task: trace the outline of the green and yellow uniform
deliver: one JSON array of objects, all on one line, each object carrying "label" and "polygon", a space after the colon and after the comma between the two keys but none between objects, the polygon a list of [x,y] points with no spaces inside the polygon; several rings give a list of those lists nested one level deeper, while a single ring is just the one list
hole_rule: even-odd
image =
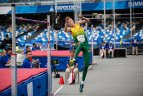
[{"label": "green and yellow uniform", "polygon": [[84,52],[83,53],[84,61],[84,65],[85,63],[82,77],[82,81],[85,81],[86,76],[89,64],[90,55],[89,54],[89,50],[90,50],[87,38],[83,28],[78,24],[77,23],[75,28],[71,28],[71,33],[76,44],[75,56],[75,60],[77,58],[80,51]]}]

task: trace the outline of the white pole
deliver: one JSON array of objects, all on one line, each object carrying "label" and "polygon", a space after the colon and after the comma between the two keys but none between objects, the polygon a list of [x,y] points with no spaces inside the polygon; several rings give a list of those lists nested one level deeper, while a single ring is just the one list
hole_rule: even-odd
[{"label": "white pole", "polygon": [[94,50],[94,42],[93,29],[93,25],[91,25],[92,38],[92,64],[93,62]]},{"label": "white pole", "polygon": [[115,45],[116,41],[116,37],[115,26],[115,0],[113,0],[113,24],[114,22],[113,26],[114,30],[113,28],[114,32],[114,48],[116,48],[116,43]]},{"label": "white pole", "polygon": [[132,38],[132,9],[131,6],[132,8],[131,0],[130,1],[130,38]]},{"label": "white pole", "polygon": [[104,0],[104,37],[105,39],[106,29],[106,0]]},{"label": "white pole", "polygon": [[15,4],[13,4],[11,5],[12,9],[12,52],[11,61],[12,59],[11,66],[11,74],[12,72],[11,77],[12,82],[10,83],[12,83],[11,92],[12,96],[17,96],[17,74],[16,59],[16,29],[14,28],[16,28],[15,24],[16,26],[15,17]]},{"label": "white pole", "polygon": [[[55,0],[55,12],[57,15],[57,0]],[[56,22],[54,23],[57,23],[58,22],[56,17]]]},{"label": "white pole", "polygon": [[56,34],[56,50],[58,50],[58,32],[59,31],[55,30]]},{"label": "white pole", "polygon": [[75,23],[77,20],[77,2],[78,1],[74,0],[74,17]]},{"label": "white pole", "polygon": [[48,46],[47,51],[48,57],[47,55],[47,60],[48,72],[47,70],[48,74],[48,96],[52,95],[51,94],[52,88],[52,80],[51,67],[51,53],[50,49],[51,51],[50,46],[50,15],[47,15],[47,22],[48,36]]},{"label": "white pole", "polygon": [[87,34],[87,30],[88,24],[86,22],[85,24],[86,36]]},{"label": "white pole", "polygon": [[[59,31],[55,30],[56,36],[56,50],[58,50],[58,32]],[[57,0],[55,0],[55,13],[57,16]],[[58,19],[56,17],[56,23],[55,21],[56,25],[58,23]]]},{"label": "white pole", "polygon": [[82,16],[82,1],[81,0],[79,1],[80,3],[80,13]]}]

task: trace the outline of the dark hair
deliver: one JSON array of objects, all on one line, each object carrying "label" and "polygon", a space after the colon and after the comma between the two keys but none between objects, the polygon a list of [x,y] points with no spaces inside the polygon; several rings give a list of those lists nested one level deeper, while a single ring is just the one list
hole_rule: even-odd
[{"label": "dark hair", "polygon": [[26,54],[30,52],[33,52],[31,51],[26,51]]},{"label": "dark hair", "polygon": [[7,35],[6,33],[6,37],[9,37],[8,33]]},{"label": "dark hair", "polygon": [[33,46],[38,45],[35,43],[33,43]]},{"label": "dark hair", "polygon": [[8,48],[7,51],[12,50],[12,48]]},{"label": "dark hair", "polygon": [[29,47],[31,46],[26,46],[26,49]]}]

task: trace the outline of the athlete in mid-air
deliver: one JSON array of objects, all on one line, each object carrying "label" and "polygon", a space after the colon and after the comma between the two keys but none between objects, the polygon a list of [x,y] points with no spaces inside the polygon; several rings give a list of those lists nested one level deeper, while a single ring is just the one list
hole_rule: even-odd
[{"label": "athlete in mid-air", "polygon": [[83,27],[81,27],[81,24],[88,22],[89,22],[89,19],[84,17],[80,15],[80,17],[79,15],[80,20],[76,22],[74,22],[72,18],[68,17],[65,18],[65,26],[64,31],[66,32],[70,32],[76,44],[75,57],[74,55],[75,60],[77,58],[80,51],[84,52],[83,53],[84,61],[84,67],[82,77],[82,82],[81,80],[79,91],[82,92],[83,92],[84,83],[88,69],[89,63],[90,58],[89,51],[90,50],[88,42],[87,37],[86,35]]}]

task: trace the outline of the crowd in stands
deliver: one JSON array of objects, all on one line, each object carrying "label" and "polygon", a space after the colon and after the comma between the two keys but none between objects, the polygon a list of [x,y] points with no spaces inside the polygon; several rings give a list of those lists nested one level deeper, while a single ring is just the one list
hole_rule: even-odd
[{"label": "crowd in stands", "polygon": [[[114,25],[112,21],[110,20],[106,22],[106,30],[104,33],[104,23],[102,19],[101,22],[98,22],[98,26],[96,23],[93,29],[90,27],[87,28],[86,33],[88,37],[88,41],[91,42],[93,38],[93,41],[96,43],[94,44],[99,46],[102,42],[106,42],[109,43],[110,41],[113,42],[115,37],[115,42],[121,42],[119,41],[126,42],[131,42],[130,33],[130,24],[129,20],[116,20],[115,31],[115,35],[114,32]],[[41,44],[48,42],[47,33],[47,29],[45,28],[42,29],[40,33],[39,31],[39,35],[38,35],[31,40],[30,41],[26,41],[28,40],[26,39],[34,35],[36,30],[39,26],[39,24],[29,23],[25,23],[23,24],[19,24],[19,27],[17,24],[16,32],[18,37],[20,38],[17,38],[18,45],[24,47],[25,45],[25,43],[29,43],[33,44],[34,42],[43,43]],[[65,46],[66,42],[68,42],[73,41],[72,37],[67,33],[65,33],[61,28],[58,33],[58,37],[57,35],[56,37],[57,33],[51,30],[50,34],[51,38],[49,39],[54,43],[58,38],[59,45],[64,46]],[[131,29],[134,37],[138,37],[136,38],[140,41],[143,41],[143,20],[135,20],[137,21],[133,21],[133,25]],[[0,25],[1,26],[0,31],[1,31],[0,36],[1,37],[0,39],[3,40],[6,34],[12,35],[11,34],[10,29],[11,31],[11,26],[5,25],[5,27],[3,27]],[[29,32],[27,34],[24,34],[24,33],[29,30]],[[18,36],[22,34],[23,34],[25,35],[20,36]],[[32,28],[35,30],[30,30]],[[91,35],[93,34],[93,36]],[[93,33],[92,32],[93,30]]]},{"label": "crowd in stands", "polygon": [[[22,63],[22,66],[24,68],[30,68],[34,67],[38,68],[40,63],[39,60],[33,60],[32,57],[32,51],[39,50],[41,50],[41,44],[38,44],[34,43],[33,46],[26,46],[25,50],[16,50],[17,52],[17,56],[21,56],[17,58],[23,59],[23,60],[23,61],[19,63]],[[8,34],[5,35],[7,36],[3,39],[1,44],[0,45],[0,68],[7,68],[5,67],[10,66],[11,61],[12,47],[12,40]],[[25,59],[24,60],[23,57],[24,56]]]}]

